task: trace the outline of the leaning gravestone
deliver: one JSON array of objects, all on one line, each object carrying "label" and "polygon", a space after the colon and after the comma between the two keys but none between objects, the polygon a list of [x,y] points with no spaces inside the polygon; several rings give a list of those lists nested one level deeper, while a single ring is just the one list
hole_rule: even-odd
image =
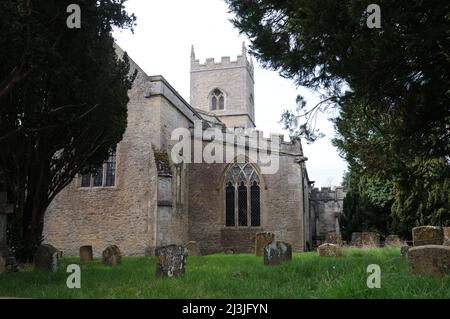
[{"label": "leaning gravestone", "polygon": [[281,241],[277,241],[271,243],[264,248],[264,265],[269,266],[278,265],[284,262],[291,261],[292,259],[292,248],[290,244]]},{"label": "leaning gravestone", "polygon": [[157,258],[156,277],[178,277],[184,275],[186,266],[187,255],[187,251],[185,247],[176,245],[170,245],[168,246],[159,247],[155,249],[155,255]]},{"label": "leaning gravestone", "polygon": [[378,233],[372,232],[362,232],[361,237],[361,245],[364,247],[380,247],[381,239],[380,241],[380,236]]},{"label": "leaning gravestone", "polygon": [[320,245],[317,249],[319,256],[324,257],[336,257],[341,256],[341,248],[337,245],[329,243],[325,243],[325,244]]},{"label": "leaning gravestone", "polygon": [[186,245],[187,252],[188,256],[201,256],[201,254],[198,245],[196,241],[189,241]]},{"label": "leaning gravestone", "polygon": [[443,227],[444,237],[444,242],[443,244],[447,246],[450,246],[450,227]]},{"label": "leaning gravestone", "polygon": [[351,241],[350,245],[358,247],[362,245],[362,233],[360,232],[354,232],[351,237]]},{"label": "leaning gravestone", "polygon": [[413,246],[432,245],[442,245],[444,241],[444,232],[442,227],[430,226],[421,226],[419,227],[414,227],[412,230],[413,242]]},{"label": "leaning gravestone", "polygon": [[398,235],[391,235],[393,234],[389,235],[385,238],[385,246],[395,246],[399,247],[403,245],[403,244]]},{"label": "leaning gravestone", "polygon": [[444,275],[450,272],[450,247],[441,245],[423,245],[416,247],[411,247],[408,252],[408,258],[410,262],[412,273],[417,274]]},{"label": "leaning gravestone", "polygon": [[275,237],[274,233],[270,232],[260,232],[256,234],[255,241],[255,255],[258,256],[263,256],[264,254],[264,248],[269,244],[273,242]]},{"label": "leaning gravestone", "polygon": [[339,234],[333,233],[327,233],[325,237],[325,243],[328,243],[341,246],[343,243],[342,238]]},{"label": "leaning gravestone", "polygon": [[80,262],[88,262],[93,260],[93,250],[92,246],[88,245],[90,246],[84,246],[80,247]]},{"label": "leaning gravestone", "polygon": [[34,269],[39,270],[53,272],[58,272],[58,250],[51,245],[47,244],[42,244],[44,245],[39,246],[35,254],[34,259]]},{"label": "leaning gravestone", "polygon": [[109,266],[115,266],[121,264],[121,253],[119,248],[115,245],[111,245],[106,248],[102,253],[102,261],[104,265]]}]

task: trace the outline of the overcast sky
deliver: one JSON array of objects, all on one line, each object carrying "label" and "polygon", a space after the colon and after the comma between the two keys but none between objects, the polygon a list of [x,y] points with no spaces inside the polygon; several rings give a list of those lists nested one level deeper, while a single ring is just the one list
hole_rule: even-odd
[{"label": "overcast sky", "polygon": [[[233,61],[241,51],[242,42],[250,43],[245,36],[241,36],[229,21],[232,15],[228,13],[227,7],[223,0],[128,0],[127,11],[135,13],[137,21],[134,34],[127,30],[114,32],[117,42],[148,75],[163,75],[184,98],[189,102],[190,47],[194,45],[196,57],[202,63],[211,56],[220,61],[220,56],[230,56]],[[288,140],[288,133],[283,131],[279,120],[284,109],[294,109],[296,96],[301,93],[306,99],[310,107],[320,101],[316,94],[304,88],[297,88],[292,80],[284,79],[276,72],[263,69],[254,58],[255,70],[255,115],[257,128],[264,131],[264,135],[268,137],[270,132],[283,133]],[[330,142],[334,135],[333,124],[326,118],[331,115],[320,115],[316,126],[327,136],[309,146],[303,141],[304,155],[309,158],[306,163],[310,180],[314,180],[316,186],[332,186],[341,184],[343,173],[348,165],[339,157],[337,151]]]}]

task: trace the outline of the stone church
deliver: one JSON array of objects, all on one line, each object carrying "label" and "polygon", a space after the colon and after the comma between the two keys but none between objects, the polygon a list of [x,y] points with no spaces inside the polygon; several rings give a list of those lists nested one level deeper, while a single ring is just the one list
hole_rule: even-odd
[{"label": "stone church", "polygon": [[[243,134],[244,142],[240,144],[236,128],[246,131],[256,127],[254,86],[255,82],[253,65],[244,45],[236,61],[224,56],[219,62],[208,58],[204,64],[196,59],[193,48],[191,54],[190,87],[190,102],[185,101],[176,90],[161,76],[149,76],[135,63],[131,61],[138,74],[129,95],[128,114],[128,125],[122,141],[110,151],[110,157],[91,174],[76,177],[55,199],[46,212],[44,231],[44,242],[52,244],[66,255],[78,255],[80,246],[91,244],[97,257],[107,245],[117,244],[125,255],[151,255],[155,247],[171,244],[184,244],[189,241],[197,241],[202,254],[228,251],[239,252],[252,252],[255,234],[262,231],[275,232],[276,239],[291,243],[294,251],[304,251],[311,247],[316,230],[314,211],[310,209],[309,200],[312,182],[308,178],[301,141],[285,142],[282,135],[275,134],[265,137],[261,131],[255,131],[259,139],[256,146],[249,142],[248,135]],[[173,139],[173,132],[180,128],[192,133],[199,124],[202,131],[210,129],[228,134],[226,139],[216,141],[218,145],[226,147],[227,161],[174,161],[173,151],[180,139]],[[253,150],[259,155],[264,145],[280,140],[279,148],[271,149],[269,153],[277,158],[277,172],[265,172],[259,159],[251,161],[245,151]],[[185,156],[195,152],[195,144],[205,147],[215,138],[193,135],[189,141],[193,146],[174,153]],[[119,57],[124,53],[120,48],[115,47]]]}]

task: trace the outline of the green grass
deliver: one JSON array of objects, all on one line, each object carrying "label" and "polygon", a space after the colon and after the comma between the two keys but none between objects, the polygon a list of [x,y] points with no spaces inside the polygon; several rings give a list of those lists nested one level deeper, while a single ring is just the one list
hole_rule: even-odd
[{"label": "green grass", "polygon": [[[188,258],[186,275],[181,278],[155,279],[155,257],[124,257],[121,265],[114,267],[103,266],[98,259],[81,266],[81,289],[67,289],[66,284],[67,275],[66,270],[67,265],[78,262],[78,258],[63,258],[60,263],[60,270],[56,273],[38,272],[26,267],[17,273],[0,275],[0,296],[15,297],[50,298],[450,298],[450,275],[439,278],[411,275],[407,259],[400,257],[399,248],[384,248],[382,249],[345,249],[343,257],[319,257],[315,252],[295,253],[292,262],[270,267],[263,266],[263,258],[247,254],[232,255],[220,254]],[[381,268],[381,289],[369,289],[365,283],[369,274],[366,271],[368,264],[378,264]]]}]

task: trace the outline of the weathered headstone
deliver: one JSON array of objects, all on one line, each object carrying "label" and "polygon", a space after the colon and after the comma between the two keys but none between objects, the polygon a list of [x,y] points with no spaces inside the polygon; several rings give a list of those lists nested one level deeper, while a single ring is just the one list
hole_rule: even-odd
[{"label": "weathered headstone", "polygon": [[401,255],[402,257],[406,257],[410,248],[412,247],[408,245],[405,245],[401,247]]},{"label": "weathered headstone", "polygon": [[106,248],[102,253],[102,261],[104,265],[109,266],[115,266],[121,264],[121,252],[117,245],[111,245]]},{"label": "weathered headstone", "polygon": [[419,227],[414,227],[412,230],[413,242],[413,246],[432,245],[442,245],[444,241],[444,232],[442,227],[432,226],[421,226]]},{"label": "weathered headstone", "polygon": [[403,245],[402,241],[401,240],[398,235],[396,235],[390,234],[392,235],[388,235],[385,239],[385,246],[395,246],[399,247]]},{"label": "weathered headstone", "polygon": [[170,246],[159,247],[155,249],[155,255],[157,258],[156,277],[178,277],[184,275],[186,266],[187,256],[187,250],[185,247],[176,245],[168,245]]},{"label": "weathered headstone", "polygon": [[84,246],[80,247],[80,262],[88,262],[93,260],[93,250],[92,246],[88,245],[86,246]]},{"label": "weathered headstone", "polygon": [[186,244],[185,248],[186,246],[188,256],[201,256],[200,250],[196,241],[190,241]]},{"label": "weathered headstone", "polygon": [[379,234],[374,232],[362,232],[361,237],[361,245],[364,247],[380,247],[380,242],[381,242]]},{"label": "weathered headstone", "polygon": [[284,262],[291,261],[292,259],[292,248],[290,244],[281,241],[277,241],[271,243],[264,248],[264,265],[270,266],[273,265],[278,265]]},{"label": "weathered headstone", "polygon": [[416,247],[411,247],[408,252],[408,257],[411,267],[412,272],[415,274],[420,274],[441,275],[446,274],[450,272],[450,247],[441,245],[423,245]]},{"label": "weathered headstone", "polygon": [[325,243],[328,243],[340,246],[343,244],[342,238],[339,234],[333,233],[327,233],[325,237]]},{"label": "weathered headstone", "polygon": [[37,270],[53,272],[58,272],[58,250],[50,244],[44,244],[39,246],[35,253],[34,260],[34,268]]},{"label": "weathered headstone", "polygon": [[351,237],[351,241],[350,245],[358,247],[362,245],[362,233],[360,232],[354,232]]},{"label": "weathered headstone", "polygon": [[2,254],[0,254],[0,274],[4,273],[6,270],[6,261],[4,257],[3,258]]},{"label": "weathered headstone", "polygon": [[273,242],[275,237],[274,233],[270,232],[260,232],[256,234],[255,241],[255,255],[258,256],[263,256],[264,254],[264,248],[269,244]]},{"label": "weathered headstone", "polygon": [[450,246],[450,227],[443,227],[444,237],[444,242],[443,244],[447,246]]},{"label": "weathered headstone", "polygon": [[320,245],[317,249],[319,256],[326,257],[337,257],[342,255],[340,246],[333,244],[329,243],[325,243],[325,244]]}]

